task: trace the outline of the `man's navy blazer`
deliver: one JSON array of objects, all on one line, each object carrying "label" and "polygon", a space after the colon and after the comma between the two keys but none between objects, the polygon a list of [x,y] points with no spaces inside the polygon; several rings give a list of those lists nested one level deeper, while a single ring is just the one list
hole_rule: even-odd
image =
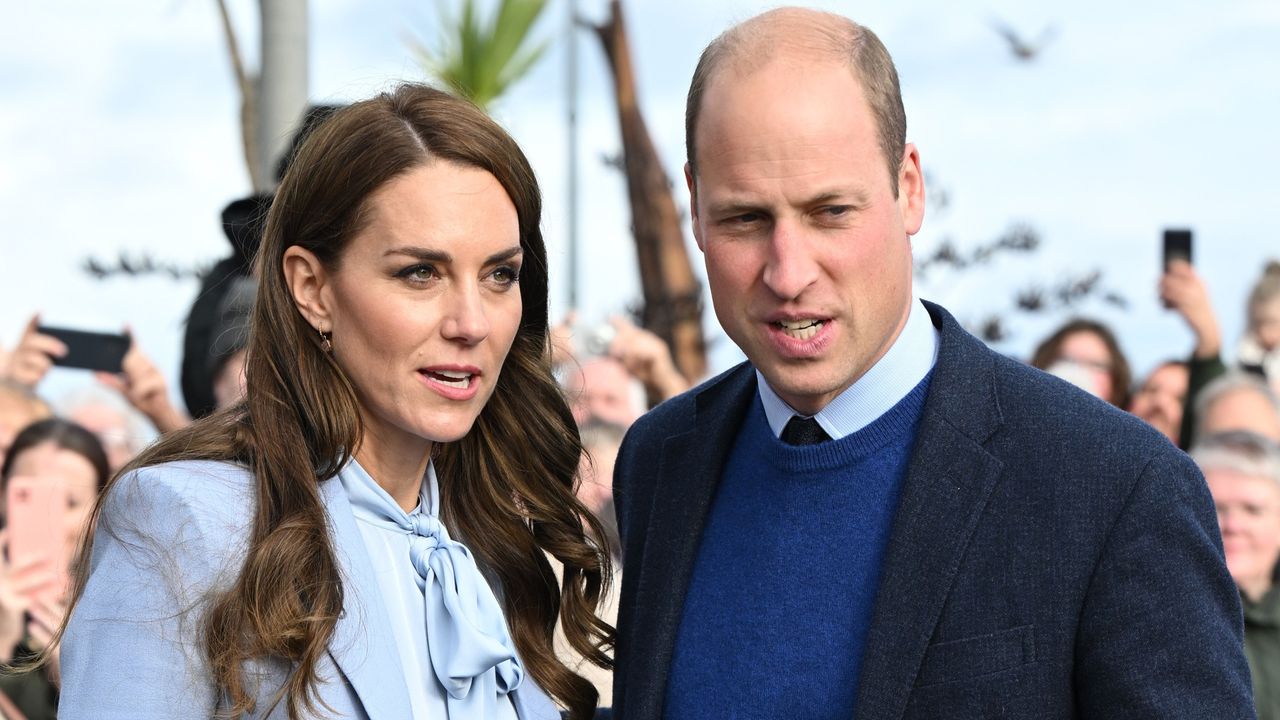
[{"label": "man's navy blazer", "polygon": [[[862,661],[855,719],[1028,718],[1200,718],[1216,720],[1254,717],[1238,593],[1225,566],[1214,508],[1202,476],[1188,457],[1140,421],[1048,375],[996,354],[964,331],[944,309],[925,303],[941,337],[938,357],[892,528]],[[620,720],[655,720],[662,716],[673,651],[700,539],[728,453],[756,390],[755,372],[746,363],[652,410],[629,430],[616,463],[615,496],[624,554],[614,688],[614,713]],[[716,717],[713,697],[708,699],[707,718]],[[736,679],[725,677],[726,693]]]}]

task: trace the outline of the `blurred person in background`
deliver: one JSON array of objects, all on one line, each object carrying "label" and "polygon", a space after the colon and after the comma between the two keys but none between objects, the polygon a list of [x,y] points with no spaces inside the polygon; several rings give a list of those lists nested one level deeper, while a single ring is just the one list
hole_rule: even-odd
[{"label": "blurred person in background", "polygon": [[[164,375],[140,347],[128,326],[123,329],[130,342],[119,373],[93,372],[98,383],[111,389],[130,406],[147,418],[157,431],[164,433],[183,427],[190,421],[186,414],[172,403]],[[122,466],[153,434],[136,424],[136,414],[108,394],[85,388],[60,404],[60,414],[74,419],[99,434],[111,457],[113,469]],[[58,338],[38,332],[40,319],[37,313],[28,323],[14,351],[0,360],[0,381],[7,380],[34,390],[53,366],[56,358],[64,356],[68,349]]]},{"label": "blurred person in background", "polygon": [[1273,389],[1280,393],[1280,261],[1272,260],[1265,266],[1262,275],[1251,290],[1247,306],[1247,330],[1237,349],[1237,359],[1242,368],[1260,374],[1266,378]]},{"label": "blurred person in background", "polygon": [[1264,382],[1254,374],[1238,370],[1228,372],[1212,381],[1200,392],[1195,405],[1197,424],[1194,434],[1197,445],[1200,438],[1227,431],[1236,430],[1251,431],[1280,443],[1280,397]]},{"label": "blurred person in background", "polygon": [[1132,376],[1130,366],[1113,332],[1103,323],[1087,319],[1074,319],[1063,325],[1038,345],[1029,360],[1032,366],[1053,374],[1120,408],[1128,408]]},{"label": "blurred person in background", "polygon": [[[1159,282],[1158,292],[1163,303],[1181,316],[1193,335],[1194,345],[1188,362],[1189,382],[1180,436],[1180,447],[1189,447],[1197,426],[1197,398],[1208,384],[1228,371],[1229,365],[1222,355],[1223,343],[1219,323],[1212,307],[1207,286],[1191,264],[1181,259],[1170,262]],[[1246,306],[1246,331],[1239,343],[1235,367],[1262,376],[1276,392],[1280,392],[1280,262],[1270,261],[1264,268],[1262,275],[1251,290]]]},{"label": "blurred person in background", "polygon": [[0,380],[10,380],[29,388],[34,389],[52,366],[54,357],[63,357],[67,352],[67,346],[59,339],[39,332],[40,317],[37,313],[30,318],[13,351],[5,351],[0,347]]},{"label": "blurred person in background", "polygon": [[1178,444],[1186,392],[1188,387],[1189,373],[1186,361],[1168,360],[1155,367],[1131,398],[1128,410],[1157,429],[1174,443]]},{"label": "blurred person in background", "polygon": [[[158,433],[162,434],[179,429],[190,423],[190,417],[173,403],[165,376],[140,347],[137,341],[132,339],[132,332],[126,328],[126,333],[131,335],[131,344],[122,361],[122,371],[118,373],[95,372],[95,376],[103,385],[116,391],[135,410],[145,416]],[[114,468],[120,467],[113,463]]]},{"label": "blurred person in background", "polygon": [[[614,465],[626,428],[619,424],[593,417],[580,427],[584,451],[579,466],[577,496],[598,520],[613,561],[611,591],[603,597],[598,612],[602,620],[612,625],[616,622],[618,594],[623,569],[613,497],[612,482]],[[568,666],[592,682],[600,694],[601,702],[607,704],[612,696],[612,672],[598,667],[585,658],[568,643],[562,632],[558,630],[556,636],[556,652]]]},{"label": "blurred person in background", "polygon": [[15,380],[7,378],[0,378],[0,462],[3,462],[7,451],[17,434],[33,422],[50,417],[52,413],[49,407],[30,387]]},{"label": "blurred person in background", "polygon": [[613,471],[618,451],[626,431],[624,426],[597,418],[593,418],[579,428],[585,452],[579,466],[579,484],[577,490],[578,497],[599,520],[604,533],[603,539],[616,562],[615,570],[621,570],[621,561],[612,486]]},{"label": "blurred person in background", "polygon": [[608,325],[588,331],[583,344],[587,355],[581,356],[575,337],[575,314],[571,311],[553,331],[553,361],[559,370],[579,426],[593,418],[629,427],[645,410],[688,389],[690,385],[676,367],[669,347],[658,335],[619,316],[610,317]]},{"label": "blurred person in background", "polygon": [[570,402],[574,418],[580,427],[594,419],[629,427],[645,410],[643,385],[626,371],[622,363],[612,357],[593,357],[569,368],[564,382],[566,394]]},{"label": "blurred person in background", "polygon": [[[257,193],[231,202],[224,208],[221,218],[223,232],[231,247],[231,255],[219,261],[203,277],[185,324],[180,379],[180,387],[190,417],[203,417],[226,406],[223,402],[235,394],[235,383],[221,383],[219,373],[210,367],[209,358],[220,339],[221,323],[225,320],[228,297],[243,293],[243,282],[253,283],[251,265],[259,246],[272,199],[272,193]],[[275,182],[279,184],[306,137],[341,106],[318,105],[308,108],[276,169]],[[231,365],[243,365],[243,356],[231,359]],[[234,380],[234,372],[222,380]]]},{"label": "blurred person in background", "polygon": [[[7,498],[10,481],[15,478],[31,478],[61,484],[65,491],[66,509],[62,516],[65,540],[64,555],[55,566],[67,568],[87,527],[91,508],[108,479],[109,470],[105,451],[95,435],[77,424],[56,418],[42,420],[28,426],[16,437],[9,455],[0,467],[0,498]],[[51,587],[66,590],[66,578],[54,576],[52,558],[13,557],[8,529],[7,507],[3,551],[0,555],[0,662],[8,665],[29,662],[49,641],[65,615],[64,598],[40,592]],[[0,674],[0,689],[29,720],[55,718],[58,699],[59,658],[55,651],[42,668],[29,672]]]},{"label": "blurred person in background", "polygon": [[223,298],[208,351],[207,365],[215,409],[222,410],[231,407],[244,398],[246,390],[246,379],[245,370],[249,331],[250,316],[257,292],[257,282],[249,276],[232,281],[233,285]]},{"label": "blurred person in background", "polygon": [[155,432],[142,414],[120,394],[100,385],[88,385],[67,393],[55,403],[56,414],[80,425],[96,435],[106,451],[112,475],[123,467],[155,438]]},{"label": "blurred person in background", "polygon": [[218,408],[214,392],[214,379],[209,368],[209,356],[218,332],[217,326],[222,316],[224,299],[242,282],[252,282],[251,263],[260,243],[266,218],[271,202],[271,195],[263,192],[230,202],[224,209],[221,216],[223,232],[231,247],[231,254],[219,261],[203,276],[185,323],[179,385],[188,413],[193,418],[204,417]]},{"label": "blurred person in background", "polygon": [[1244,610],[1245,646],[1251,671],[1255,702],[1259,720],[1280,720],[1280,590],[1276,583],[1280,546],[1280,445],[1266,437],[1246,431],[1227,431],[1206,436],[1198,441],[1190,454],[1203,471],[1215,503],[1228,568],[1240,591]]},{"label": "blurred person in background", "polygon": [[691,388],[690,382],[677,369],[669,346],[658,335],[619,316],[614,316],[608,321],[614,332],[614,336],[607,346],[606,355],[619,361],[629,374],[640,382],[645,390],[650,408]]}]

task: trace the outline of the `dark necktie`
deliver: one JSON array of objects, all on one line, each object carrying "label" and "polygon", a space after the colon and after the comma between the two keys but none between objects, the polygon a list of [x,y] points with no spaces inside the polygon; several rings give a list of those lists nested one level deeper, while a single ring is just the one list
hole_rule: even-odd
[{"label": "dark necktie", "polygon": [[790,419],[782,432],[781,439],[785,442],[792,445],[808,445],[817,444],[831,439],[829,435],[824,431],[815,418],[803,418],[797,415]]}]

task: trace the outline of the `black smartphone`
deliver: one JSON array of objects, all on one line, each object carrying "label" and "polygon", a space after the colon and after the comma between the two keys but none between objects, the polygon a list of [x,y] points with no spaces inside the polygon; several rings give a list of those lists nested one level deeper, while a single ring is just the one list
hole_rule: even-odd
[{"label": "black smartphone", "polygon": [[53,363],[58,366],[96,370],[114,373],[121,373],[123,359],[131,344],[129,336],[122,334],[104,333],[45,326],[38,326],[37,331],[57,338],[67,346],[69,352],[61,358],[53,358]]},{"label": "black smartphone", "polygon": [[1188,263],[1192,263],[1192,231],[1188,229],[1166,229],[1163,234],[1163,267],[1167,269],[1170,263],[1174,260],[1180,259]]}]

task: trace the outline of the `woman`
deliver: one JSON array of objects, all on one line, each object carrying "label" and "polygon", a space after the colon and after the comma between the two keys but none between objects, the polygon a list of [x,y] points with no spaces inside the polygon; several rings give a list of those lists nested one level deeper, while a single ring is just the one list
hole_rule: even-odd
[{"label": "woman", "polygon": [[[45,419],[29,425],[15,437],[11,452],[0,466],[0,497],[7,497],[10,480],[18,477],[61,483],[65,489],[66,505],[63,527],[66,546],[66,558],[70,559],[83,537],[93,503],[108,480],[108,460],[105,450],[95,435],[79,425],[60,419]],[[45,647],[65,615],[65,605],[43,590],[52,587],[65,587],[65,578],[56,576],[46,558],[10,558],[8,537],[6,532],[4,552],[0,557],[0,662],[19,665],[32,659],[33,649]],[[42,671],[0,675],[0,695],[6,696],[28,720],[55,717],[58,698],[57,682],[60,670],[57,654],[52,654]]]},{"label": "woman", "polygon": [[1280,261],[1273,261],[1267,263],[1261,276],[1251,290],[1247,306],[1247,329],[1238,347],[1238,359],[1243,368],[1262,375],[1280,393]]},{"label": "woman", "polygon": [[[1199,424],[1197,411],[1203,391],[1216,379],[1228,373],[1230,367],[1223,361],[1221,332],[1205,282],[1189,263],[1179,260],[1170,263],[1160,281],[1159,292],[1162,301],[1184,318],[1196,341],[1188,363],[1189,377],[1180,434],[1180,447],[1189,448]],[[1246,330],[1237,347],[1237,362],[1231,366],[1262,376],[1276,392],[1280,392],[1280,261],[1271,260],[1265,265],[1262,275],[1251,289],[1246,307]]]},{"label": "woman", "polygon": [[[597,699],[593,687],[556,660],[551,639],[557,616],[572,644],[604,666],[612,630],[593,615],[609,566],[607,553],[584,534],[601,530],[572,492],[580,445],[571,415],[551,373],[547,337],[547,280],[537,184],[521,150],[493,121],[466,102],[425,87],[408,85],[340,111],[310,134],[278,190],[255,266],[260,284],[251,322],[244,402],[161,439],[115,480],[97,509],[96,532],[84,553],[93,559],[76,579],[73,610],[65,631],[62,717],[372,717],[529,718],[558,716],[541,687],[579,719],[589,717]],[[559,588],[544,551],[566,564]]]},{"label": "woman", "polygon": [[1048,337],[1035,349],[1030,362],[1032,366],[1062,377],[1094,395],[1122,409],[1126,409],[1129,404],[1130,385],[1132,378],[1130,367],[1112,331],[1104,324],[1086,319],[1075,319],[1065,324]]}]

